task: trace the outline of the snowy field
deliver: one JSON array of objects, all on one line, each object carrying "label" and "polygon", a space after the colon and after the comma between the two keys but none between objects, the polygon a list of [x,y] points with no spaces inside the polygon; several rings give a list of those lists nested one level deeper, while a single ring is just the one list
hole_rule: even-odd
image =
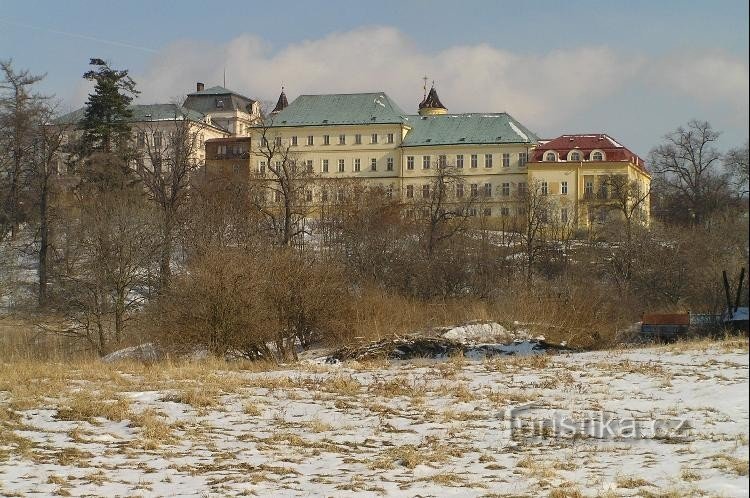
[{"label": "snowy field", "polygon": [[501,357],[480,361],[465,360],[353,363],[325,365],[312,362],[284,369],[256,371],[207,362],[181,365],[0,365],[0,495],[213,496],[238,495],[281,496],[668,496],[748,496],[748,363],[747,340],[553,356]]}]

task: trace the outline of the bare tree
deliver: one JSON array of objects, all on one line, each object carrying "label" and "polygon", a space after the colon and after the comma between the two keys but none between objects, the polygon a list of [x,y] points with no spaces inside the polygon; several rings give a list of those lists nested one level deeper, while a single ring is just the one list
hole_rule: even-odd
[{"label": "bare tree", "polygon": [[255,185],[255,191],[264,193],[257,196],[257,208],[264,216],[278,244],[284,246],[290,246],[308,231],[305,224],[306,218],[313,212],[313,205],[308,199],[308,192],[312,192],[317,176],[311,161],[304,161],[295,154],[290,145],[283,142],[273,126],[273,117],[262,119],[255,129],[256,134],[250,149],[251,156],[256,157],[265,164],[265,169],[255,173],[252,181]]},{"label": "bare tree", "polygon": [[173,119],[145,123],[134,126],[136,134],[136,151],[144,154],[137,158],[136,174],[142,182],[149,198],[155,205],[160,213],[161,223],[159,274],[159,287],[164,290],[169,286],[173,249],[173,244],[178,223],[189,194],[190,183],[194,172],[202,166],[195,160],[202,145],[200,137],[205,127],[202,123],[189,119],[188,111],[174,104],[175,114]]},{"label": "bare tree", "polygon": [[38,117],[34,166],[29,179],[30,199],[34,206],[38,224],[38,303],[41,308],[47,305],[47,292],[49,277],[49,266],[52,241],[51,235],[59,190],[58,173],[59,175],[60,154],[65,144],[65,138],[68,128],[62,125],[56,126],[51,126],[51,120],[56,110],[50,106],[44,106]]},{"label": "bare tree", "polygon": [[729,150],[724,158],[724,164],[732,176],[733,182],[737,193],[740,198],[748,198],[749,186],[750,153],[747,140],[744,145]]},{"label": "bare tree", "polygon": [[432,257],[439,245],[450,239],[466,228],[468,219],[477,200],[477,196],[464,191],[465,182],[462,175],[454,166],[446,164],[438,164],[434,175],[430,177],[430,182],[422,186],[422,192],[417,194],[417,199],[413,204],[413,213],[421,229],[422,244],[428,257]]},{"label": "bare tree", "polygon": [[719,170],[722,157],[715,145],[721,133],[714,131],[709,122],[693,120],[684,127],[680,127],[665,136],[665,142],[650,151],[650,161],[656,173],[660,175],[667,195],[674,198],[679,209],[686,209],[685,213],[672,213],[678,218],[683,218],[687,215],[687,221],[692,224],[703,224],[710,215],[723,207],[728,199],[727,192],[727,176]]},{"label": "bare tree", "polygon": [[4,179],[0,187],[0,242],[9,232],[14,239],[19,225],[28,213],[24,213],[21,201],[28,173],[33,167],[36,130],[39,122],[39,115],[47,98],[33,92],[32,87],[45,77],[41,75],[31,75],[28,70],[15,71],[12,60],[0,61],[0,69],[3,78],[0,83],[0,177]]},{"label": "bare tree", "polygon": [[519,211],[516,217],[516,230],[519,235],[524,255],[524,273],[527,281],[531,283],[534,266],[539,256],[547,248],[547,242],[550,211],[551,205],[550,200],[540,181],[534,180],[524,188],[519,188],[516,195],[517,204]]},{"label": "bare tree", "polygon": [[[102,355],[110,349],[112,343],[118,344],[124,339],[127,322],[145,301],[145,290],[148,285],[148,269],[157,256],[158,245],[158,230],[154,221],[154,213],[144,201],[142,193],[137,188],[100,193],[93,188],[80,197],[77,207],[81,215],[66,231],[68,242],[60,277],[59,307],[74,325],[62,332],[67,335],[86,340]],[[109,157],[105,160],[109,163],[113,160]]]}]

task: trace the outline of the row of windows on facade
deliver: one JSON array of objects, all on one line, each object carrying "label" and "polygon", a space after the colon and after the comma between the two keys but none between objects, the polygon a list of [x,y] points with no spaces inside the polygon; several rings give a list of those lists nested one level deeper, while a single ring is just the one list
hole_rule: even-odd
[{"label": "row of windows on facade", "polygon": [[[361,159],[354,159],[352,163],[352,171],[357,172],[362,171],[362,163]],[[329,173],[330,167],[329,159],[323,159],[321,162],[321,173]],[[307,173],[314,173],[314,165],[312,160],[302,161]],[[394,160],[391,156],[386,159],[386,171],[394,171]],[[378,171],[378,160],[375,158],[371,158],[369,167],[370,171]],[[265,175],[266,169],[267,161],[260,161],[258,167],[258,172]],[[345,159],[338,159],[338,172],[345,172]],[[278,168],[281,168],[281,161],[277,161],[274,165]],[[235,172],[239,172],[238,170],[239,166],[235,166]]]},{"label": "row of windows on facade", "polygon": [[[164,132],[160,131],[156,131],[151,134],[151,139],[150,144],[156,147],[163,147]],[[139,148],[145,147],[149,138],[147,132],[138,132],[136,136],[136,143]],[[174,131],[170,131],[167,135],[170,142],[174,142],[174,141],[178,134]],[[198,137],[201,147],[205,140],[205,136],[201,133]]]},{"label": "row of windows on facade", "polygon": [[[357,158],[352,160],[352,172],[360,172],[362,169],[361,159]],[[431,169],[432,165],[431,156],[422,156],[422,169]],[[321,159],[321,173],[330,173],[330,163],[328,159]],[[508,152],[501,155],[503,167],[510,167],[511,163],[511,156]],[[493,158],[492,154],[485,154],[484,159],[484,164],[485,168],[493,168]],[[470,168],[478,168],[478,155],[473,153],[470,157]],[[438,167],[447,167],[447,155],[438,155]],[[394,160],[391,156],[386,159],[386,171],[394,171]],[[460,169],[464,168],[464,155],[456,155],[456,167]],[[407,170],[414,170],[415,156],[407,156]],[[345,159],[339,159],[337,163],[337,172],[345,172]],[[377,171],[378,162],[376,158],[370,158],[370,171]],[[519,165],[522,166],[526,164],[527,157],[526,153],[519,153]],[[266,162],[260,160],[258,170],[261,173],[265,173]],[[313,172],[313,161],[308,159],[305,163],[310,173]]]},{"label": "row of windows on facade", "polygon": [[[322,190],[320,194],[320,201],[327,202],[334,200],[337,202],[343,202],[346,198],[346,192],[342,189],[338,189],[331,195],[328,190]],[[510,216],[512,212],[512,208],[508,206],[502,206],[498,208],[484,207],[480,209],[483,216],[491,216],[493,213],[500,216]],[[561,222],[567,223],[569,220],[569,209],[564,207],[559,209],[559,218]],[[314,202],[314,195],[312,190],[305,190],[305,202]],[[477,207],[469,207],[466,214],[470,216],[476,216],[478,212]],[[282,198],[281,192],[275,190],[273,199],[277,202],[281,202]],[[526,211],[525,207],[519,207],[514,210],[519,215],[525,215]],[[393,194],[393,187],[389,185],[386,189],[386,195],[390,198]],[[429,186],[423,186],[423,193],[425,197],[429,197]],[[549,213],[545,213],[545,218],[549,216]]]},{"label": "row of windows on facade", "polygon": [[[380,136],[376,133],[370,134],[370,144],[376,144],[380,143]],[[341,133],[338,137],[338,145],[347,145],[347,135]],[[385,143],[390,144],[394,144],[394,133],[387,133],[385,137]],[[315,145],[315,135],[308,135],[306,138],[306,145],[311,146]],[[299,144],[298,136],[293,136],[289,138],[289,146],[298,146]],[[360,145],[363,143],[361,134],[354,134],[354,145]],[[323,145],[331,145],[331,135],[322,135]],[[276,146],[282,146],[282,137],[275,137],[274,142]],[[263,137],[263,145],[268,146],[267,138]]]},{"label": "row of windows on facade", "polygon": [[[484,161],[483,165],[485,169],[493,168],[494,164],[494,154],[484,154]],[[503,153],[499,156],[501,157],[502,167],[507,168],[511,166],[512,157],[510,153]],[[456,154],[454,164],[456,168],[461,169],[465,168],[465,156],[462,154]],[[479,154],[469,154],[469,168],[478,168],[479,164]],[[519,168],[525,166],[528,160],[528,156],[526,152],[522,152],[517,155]],[[448,166],[448,155],[437,155],[437,167],[444,167]],[[422,169],[430,169],[432,165],[432,156],[421,156],[422,160]],[[415,170],[415,156],[407,156],[407,170]]]},{"label": "row of windows on facade", "polygon": [[[567,158],[568,161],[579,162],[583,160],[583,157],[580,151],[573,150],[568,153]],[[544,157],[545,161],[552,162],[558,161],[558,155],[554,150],[546,152]],[[591,154],[591,161],[605,161],[605,156],[602,151],[593,151]]]}]

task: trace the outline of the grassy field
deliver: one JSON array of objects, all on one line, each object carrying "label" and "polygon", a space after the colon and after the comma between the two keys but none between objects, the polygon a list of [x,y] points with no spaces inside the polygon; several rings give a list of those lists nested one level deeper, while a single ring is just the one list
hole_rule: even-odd
[{"label": "grassy field", "polygon": [[[93,358],[61,361],[17,357],[0,363],[0,495],[21,496],[25,494],[155,496],[164,495],[383,496],[747,496],[748,490],[748,342],[744,339],[682,343],[660,347],[612,350],[554,356],[502,357],[476,362],[457,357],[446,361],[374,362],[327,365],[312,361],[289,366],[212,360],[176,362],[104,364]],[[556,433],[543,423],[561,416],[590,421],[602,414],[617,419],[631,417],[647,428],[650,421],[687,421],[679,429],[652,433],[647,430],[639,438],[583,433]],[[516,407],[524,409],[512,419],[507,414]]]}]

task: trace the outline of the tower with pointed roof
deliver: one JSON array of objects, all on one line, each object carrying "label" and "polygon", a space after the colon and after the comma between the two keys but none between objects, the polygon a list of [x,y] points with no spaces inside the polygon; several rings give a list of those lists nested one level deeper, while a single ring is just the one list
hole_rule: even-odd
[{"label": "tower with pointed roof", "polygon": [[288,107],[288,102],[287,97],[285,94],[284,87],[282,86],[281,92],[275,107],[271,112],[271,114],[276,114],[281,111]]},{"label": "tower with pointed roof", "polygon": [[422,116],[435,115],[447,114],[447,108],[441,103],[434,86],[434,81],[432,86],[419,105],[418,113]]}]

